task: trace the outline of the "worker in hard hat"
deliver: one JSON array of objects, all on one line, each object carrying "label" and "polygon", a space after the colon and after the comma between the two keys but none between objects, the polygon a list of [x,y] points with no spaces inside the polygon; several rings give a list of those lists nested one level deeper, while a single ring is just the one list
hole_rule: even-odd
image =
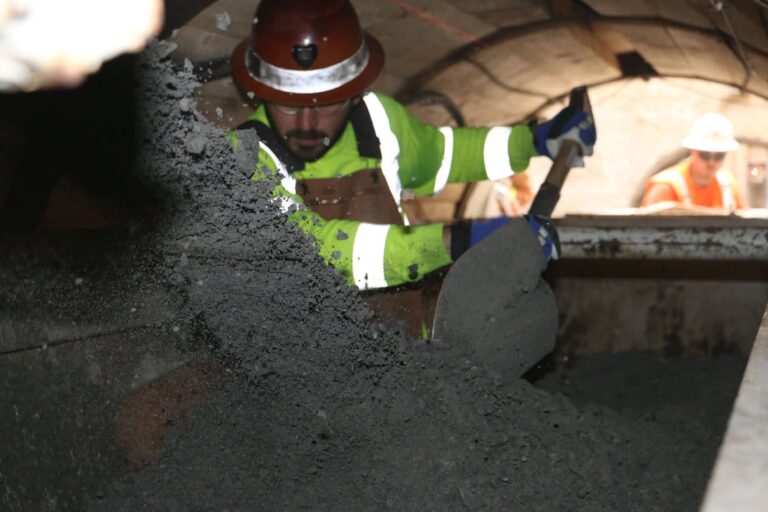
[{"label": "worker in hard hat", "polygon": [[[566,139],[578,141],[584,155],[591,155],[596,136],[593,119],[588,114],[566,109],[550,121],[531,127],[527,125],[489,128],[438,128],[421,123],[390,96],[365,92],[382,70],[385,55],[379,41],[362,30],[350,0],[262,0],[254,17],[251,36],[236,47],[230,59],[235,80],[248,94],[260,100],[260,106],[241,129],[255,128],[260,140],[254,180],[272,174],[282,178],[276,192],[288,212],[288,220],[319,240],[320,254],[353,284],[364,290],[397,288],[396,292],[368,296],[368,303],[383,318],[385,311],[406,322],[408,334],[423,334],[429,305],[424,305],[425,288],[408,288],[412,283],[424,284],[433,272],[452,263],[462,253],[508,221],[507,216],[450,226],[440,224],[409,226],[400,201],[414,196],[438,194],[447,183],[502,179],[524,170],[533,155],[554,156]],[[162,437],[207,390],[202,370],[188,365],[138,391],[122,405],[114,423],[122,449],[135,468],[156,461]],[[529,217],[528,221],[539,239],[546,258],[557,256],[555,228],[548,219]],[[236,148],[242,139],[235,130],[231,135]]]},{"label": "worker in hard hat", "polygon": [[689,206],[710,207],[724,210],[729,212],[744,206],[736,181],[732,173],[722,167],[726,153],[737,150],[740,145],[735,138],[732,123],[720,113],[707,113],[695,120],[689,133],[682,141],[682,145],[691,151],[688,159],[655,175],[648,181],[642,202],[643,206],[662,202],[673,201],[684,207]]},{"label": "worker in hard hat", "polygon": [[[266,173],[278,173],[283,178],[278,191],[287,204],[302,204],[308,208],[290,214],[289,220],[320,241],[320,254],[353,284],[364,290],[402,285],[419,281],[432,272],[452,263],[462,252],[503,223],[499,221],[470,223],[451,226],[437,224],[410,226],[400,202],[410,197],[439,194],[447,183],[502,179],[525,170],[531,157],[539,155],[553,156],[566,138],[578,141],[584,154],[591,155],[596,136],[592,117],[582,112],[564,111],[554,120],[531,127],[524,125],[484,128],[435,127],[421,123],[392,97],[366,91],[382,70],[385,56],[381,44],[361,27],[354,9],[348,0],[262,0],[255,15],[251,36],[238,45],[230,58],[234,77],[241,88],[261,103],[242,128],[255,128],[261,140],[256,180]],[[537,232],[541,221],[531,218]]]}]

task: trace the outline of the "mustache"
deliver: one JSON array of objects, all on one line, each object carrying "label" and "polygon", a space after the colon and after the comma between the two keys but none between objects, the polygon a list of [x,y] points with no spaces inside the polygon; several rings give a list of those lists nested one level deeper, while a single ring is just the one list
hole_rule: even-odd
[{"label": "mustache", "polygon": [[328,134],[318,130],[299,130],[297,129],[286,132],[286,138],[303,139],[308,140],[329,138]]}]

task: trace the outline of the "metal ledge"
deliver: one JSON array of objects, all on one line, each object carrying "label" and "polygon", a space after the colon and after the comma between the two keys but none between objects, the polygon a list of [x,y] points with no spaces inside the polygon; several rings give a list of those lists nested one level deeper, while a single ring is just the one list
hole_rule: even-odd
[{"label": "metal ledge", "polygon": [[652,216],[595,216],[557,219],[563,258],[594,259],[598,258],[617,259],[705,260],[768,261],[768,219],[749,219],[732,216],[724,217],[696,216],[690,217],[674,216],[670,217]]},{"label": "metal ledge", "polygon": [[757,334],[728,426],[700,512],[753,512],[764,511],[768,505],[768,306]]}]

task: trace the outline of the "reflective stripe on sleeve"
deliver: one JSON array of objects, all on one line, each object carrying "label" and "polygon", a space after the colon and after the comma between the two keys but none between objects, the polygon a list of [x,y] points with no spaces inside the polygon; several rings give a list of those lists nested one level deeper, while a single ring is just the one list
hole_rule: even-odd
[{"label": "reflective stripe on sleeve", "polygon": [[376,135],[380,143],[382,172],[387,182],[388,187],[402,216],[401,199],[403,188],[399,175],[399,169],[398,158],[400,151],[399,143],[396,136],[392,130],[386,112],[382,103],[374,93],[368,93],[363,98],[368,109]]},{"label": "reflective stripe on sleeve", "polygon": [[452,127],[441,127],[440,130],[444,137],[444,153],[440,168],[437,173],[433,193],[433,195],[439,195],[444,189],[447,183],[452,163],[454,142],[453,131]]},{"label": "reflective stripe on sleeve", "polygon": [[384,258],[386,241],[390,225],[360,223],[354,239],[352,263],[353,267],[353,275],[356,286],[361,290],[385,287],[387,286],[384,271]]},{"label": "reflective stripe on sleeve", "polygon": [[488,180],[497,180],[505,178],[514,173],[509,161],[509,151],[508,147],[509,139],[512,129],[511,127],[495,127],[490,129],[486,136],[483,150],[484,156],[484,163]]}]

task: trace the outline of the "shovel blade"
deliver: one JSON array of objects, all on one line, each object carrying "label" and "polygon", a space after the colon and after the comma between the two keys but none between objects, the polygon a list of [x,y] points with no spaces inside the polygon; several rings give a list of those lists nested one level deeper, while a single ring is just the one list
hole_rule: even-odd
[{"label": "shovel blade", "polygon": [[557,327],[558,311],[553,292],[540,276],[546,265],[538,240],[524,219],[516,218],[461,256],[447,274],[438,298],[433,328],[433,339],[461,351],[463,355],[504,379],[518,378],[554,348]]}]

